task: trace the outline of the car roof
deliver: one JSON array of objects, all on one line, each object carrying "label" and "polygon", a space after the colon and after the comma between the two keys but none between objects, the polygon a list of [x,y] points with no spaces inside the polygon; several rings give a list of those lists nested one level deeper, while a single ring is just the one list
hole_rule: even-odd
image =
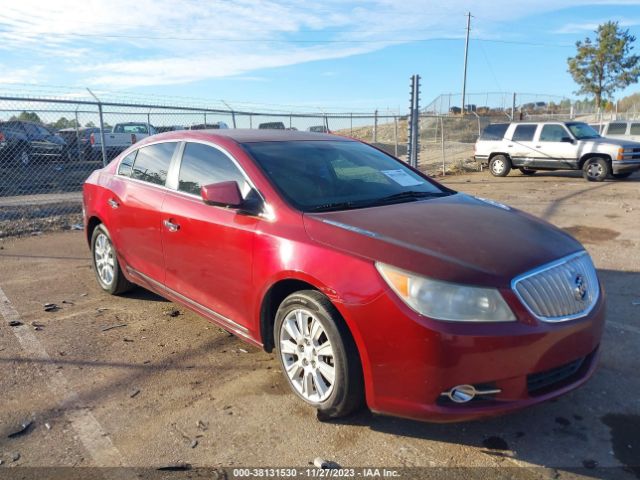
[{"label": "car roof", "polygon": [[340,136],[322,133],[298,131],[292,130],[246,129],[208,129],[204,130],[175,131],[162,133],[148,138],[172,140],[205,139],[214,140],[221,137],[233,140],[239,143],[271,142],[288,141],[309,141],[313,140],[326,141],[353,141],[355,140]]}]

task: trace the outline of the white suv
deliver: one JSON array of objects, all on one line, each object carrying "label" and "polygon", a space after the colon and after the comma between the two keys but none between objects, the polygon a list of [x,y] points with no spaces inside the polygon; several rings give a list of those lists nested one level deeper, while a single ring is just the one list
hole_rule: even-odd
[{"label": "white suv", "polygon": [[626,178],[640,168],[640,143],[626,140],[601,137],[594,129],[585,123],[579,122],[516,122],[507,124],[492,124],[486,127],[475,146],[475,159],[488,165],[493,176],[505,177],[512,168],[519,168],[523,174],[529,175],[538,170],[582,170],[584,178],[590,181],[602,181],[610,175],[618,179]]}]

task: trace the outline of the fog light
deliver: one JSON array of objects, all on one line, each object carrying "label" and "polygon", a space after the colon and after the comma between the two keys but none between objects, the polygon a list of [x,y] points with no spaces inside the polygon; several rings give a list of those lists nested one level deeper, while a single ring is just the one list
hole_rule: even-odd
[{"label": "fog light", "polygon": [[477,396],[491,395],[496,394],[501,392],[501,389],[481,388],[477,388],[473,385],[463,384],[451,388],[451,389],[440,394],[442,396],[446,396],[452,401],[459,404],[466,403],[472,400]]}]

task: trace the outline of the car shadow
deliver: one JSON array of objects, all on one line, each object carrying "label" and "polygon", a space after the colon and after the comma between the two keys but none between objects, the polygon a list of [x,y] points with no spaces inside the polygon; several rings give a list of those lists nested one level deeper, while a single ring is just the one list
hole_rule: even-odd
[{"label": "car shadow", "polygon": [[[635,325],[640,309],[633,302],[640,299],[640,273],[600,269],[599,275],[608,293],[607,317],[615,320],[607,326],[601,347],[602,356],[599,367],[594,376],[586,385],[558,399],[505,416],[453,424],[435,424],[374,414],[364,410],[346,418],[326,423],[352,426],[388,435],[471,447],[490,458],[505,462],[503,466],[523,466],[552,470],[550,478],[558,478],[560,472],[572,472],[595,478],[632,478],[633,473],[640,478],[640,458],[635,452],[640,451],[640,416],[628,393],[640,391],[640,379],[637,375],[637,346],[640,340],[640,328]],[[90,360],[73,362],[88,368],[110,366],[121,368],[123,373],[116,379],[82,389],[76,402],[66,408],[94,404],[124,385],[135,385],[163,374],[163,370],[189,368],[195,361],[209,358],[206,353],[242,344],[235,337],[217,334],[196,348],[191,347],[175,350],[175,354],[148,365],[122,362],[110,365]],[[152,302],[167,302],[163,298],[143,288],[135,288],[125,298]],[[39,418],[56,418],[66,413],[57,404],[34,414]],[[54,366],[69,359],[52,358],[48,360],[20,358],[21,362]],[[223,373],[221,365],[207,365],[213,375]],[[9,426],[0,427],[0,439],[10,433]],[[466,476],[456,478],[476,478],[470,470]],[[428,458],[429,450],[417,453]],[[7,364],[18,359],[5,357]],[[230,370],[239,368],[232,364],[226,367]],[[267,357],[266,353],[256,353],[260,358]],[[534,473],[524,478],[537,478]],[[628,469],[611,468],[621,465]],[[248,390],[247,395],[256,394]]]}]

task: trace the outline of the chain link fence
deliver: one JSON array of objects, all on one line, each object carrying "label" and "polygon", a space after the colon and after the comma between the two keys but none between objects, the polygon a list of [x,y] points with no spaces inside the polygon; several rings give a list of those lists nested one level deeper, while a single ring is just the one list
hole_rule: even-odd
[{"label": "chain link fence", "polygon": [[[147,104],[33,97],[0,96],[0,237],[38,233],[44,230],[81,228],[82,185],[91,172],[109,162],[130,145],[154,133],[174,130],[214,128],[272,128],[335,133],[366,141],[403,160],[407,160],[408,129],[406,116],[372,113],[296,113],[235,111],[184,105]],[[422,114],[419,123],[420,140],[418,167],[427,174],[436,175],[478,168],[473,159],[473,145],[481,129],[496,118],[483,118],[476,114],[463,116]]]}]

